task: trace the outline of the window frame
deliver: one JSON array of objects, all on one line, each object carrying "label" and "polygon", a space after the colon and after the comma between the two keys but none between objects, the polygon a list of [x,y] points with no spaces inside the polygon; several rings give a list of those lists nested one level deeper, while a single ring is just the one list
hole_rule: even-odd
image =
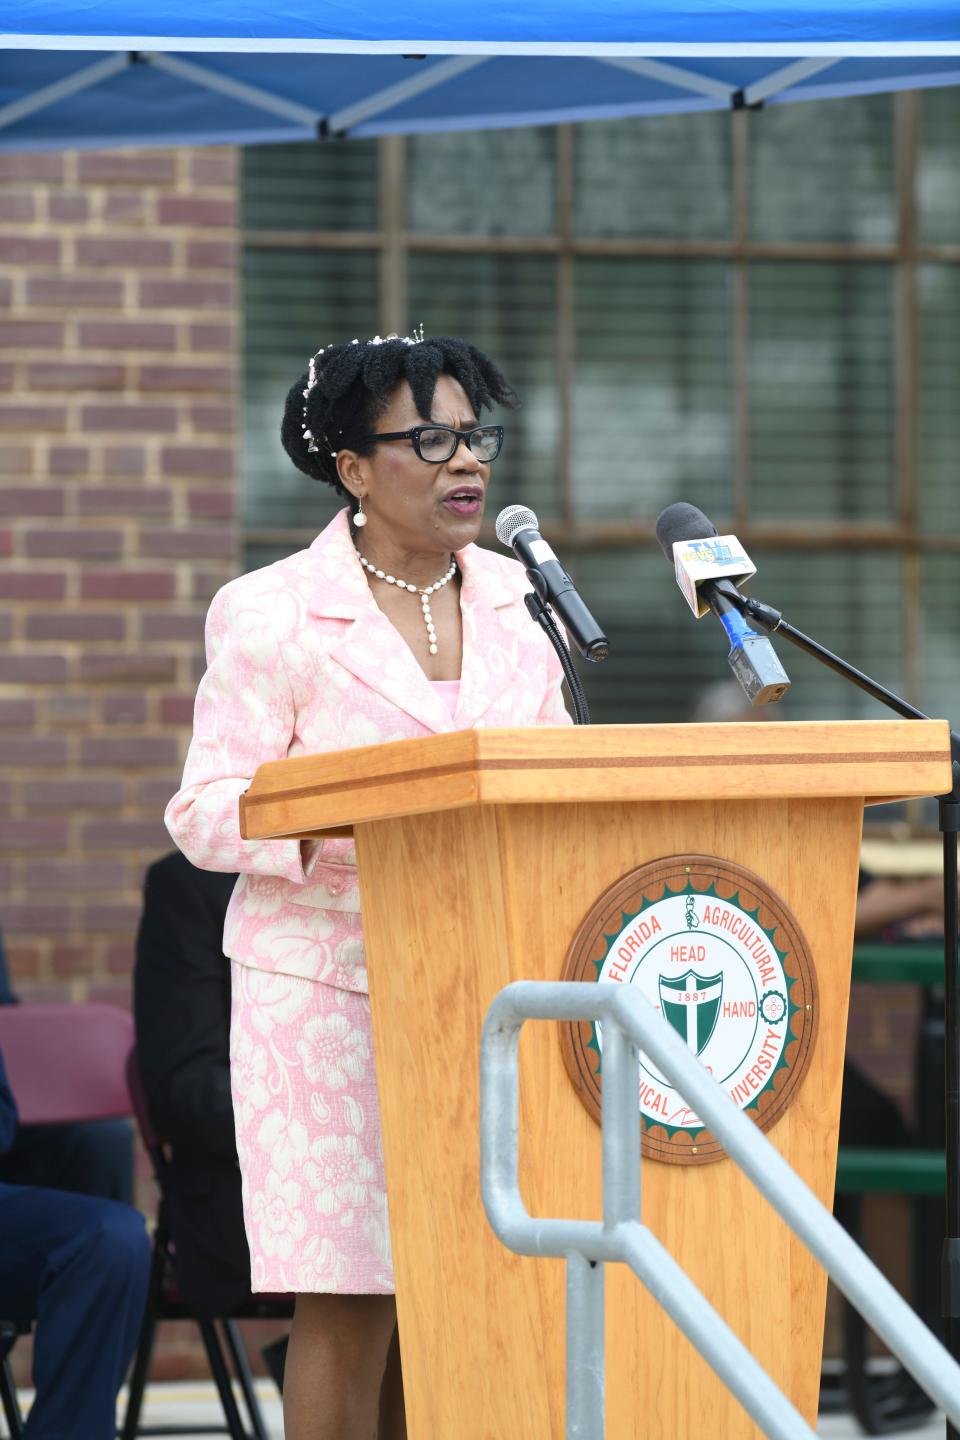
[{"label": "window frame", "polygon": [[[931,263],[960,267],[960,245],[931,244],[921,241],[918,184],[923,92],[905,92],[892,97],[895,234],[891,243],[833,242],[772,242],[753,239],[749,232],[751,127],[764,119],[744,111],[729,113],[731,236],[723,240],[704,240],[583,237],[574,233],[575,128],[570,124],[555,127],[555,233],[541,236],[472,236],[427,234],[406,228],[407,140],[399,135],[378,140],[378,223],[375,230],[305,231],[246,229],[241,236],[245,248],[271,247],[323,251],[360,249],[377,254],[380,332],[403,331],[407,325],[408,257],[414,253],[548,255],[556,257],[557,381],[559,392],[558,517],[550,523],[551,537],[564,552],[654,545],[654,519],[609,521],[576,518],[571,435],[576,364],[575,327],[575,265],[580,256],[723,260],[729,264],[732,278],[730,369],[733,412],[733,500],[731,513],[711,516],[721,531],[734,531],[751,550],[845,551],[865,547],[896,551],[903,560],[902,646],[905,698],[919,705],[922,565],[924,555],[960,554],[960,533],[930,533],[921,527],[919,498],[920,326],[919,266]],[[751,514],[750,435],[750,335],[751,267],[756,261],[858,264],[881,261],[892,268],[894,301],[893,436],[895,511],[893,519],[816,523],[761,521]],[[302,546],[314,532],[298,527],[247,528],[247,544]],[[494,545],[493,521],[486,521],[481,540]],[[913,828],[919,823],[919,802],[910,809]]]}]

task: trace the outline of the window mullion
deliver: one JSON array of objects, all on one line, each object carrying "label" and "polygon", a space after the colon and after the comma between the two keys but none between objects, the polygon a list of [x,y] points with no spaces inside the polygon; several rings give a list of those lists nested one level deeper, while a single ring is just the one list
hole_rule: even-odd
[{"label": "window mullion", "polygon": [[898,256],[895,278],[895,334],[898,338],[894,353],[896,505],[904,540],[902,605],[904,684],[906,696],[914,703],[921,703],[920,651],[921,559],[915,545],[919,522],[918,404],[919,400],[919,323],[917,269],[918,220],[916,206],[916,179],[919,149],[920,99],[914,92],[896,95],[893,107]]},{"label": "window mullion", "polygon": [[731,305],[732,396],[734,409],[732,498],[734,527],[739,531],[747,529],[751,516],[750,461],[750,263],[747,252],[750,239],[749,211],[750,195],[749,159],[749,111],[733,111],[729,119],[731,130],[731,209],[736,257],[732,263]]},{"label": "window mullion", "polygon": [[379,175],[379,224],[382,243],[379,260],[379,312],[381,332],[405,334],[409,331],[406,238],[406,140],[404,136],[390,135],[382,138],[378,143]]},{"label": "window mullion", "polygon": [[556,137],[556,222],[559,245],[556,282],[557,288],[557,341],[560,441],[559,448],[559,511],[563,524],[568,526],[575,523],[573,460],[573,413],[575,370],[575,261],[573,245],[574,233],[575,135],[573,125],[560,125]]}]

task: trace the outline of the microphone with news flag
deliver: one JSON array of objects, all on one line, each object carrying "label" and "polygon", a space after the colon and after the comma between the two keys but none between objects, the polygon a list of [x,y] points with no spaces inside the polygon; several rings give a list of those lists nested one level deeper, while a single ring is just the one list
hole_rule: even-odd
[{"label": "microphone with news flag", "polygon": [[666,557],[674,566],[677,583],[697,619],[712,610],[723,625],[731,644],[727,660],[752,706],[777,702],[790,687],[789,679],[768,639],[752,630],[742,612],[744,603],[738,587],[750,579],[756,569],[734,535],[719,536],[711,522],[696,506],[679,501],[662,511],[656,523],[656,535]]}]

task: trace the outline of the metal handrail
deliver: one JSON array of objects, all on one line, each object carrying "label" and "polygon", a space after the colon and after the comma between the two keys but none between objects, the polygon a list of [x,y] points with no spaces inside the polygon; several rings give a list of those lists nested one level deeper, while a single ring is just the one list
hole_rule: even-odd
[{"label": "metal handrail", "polygon": [[[519,981],[506,987],[492,1002],[482,1031],[480,1084],[481,1190],[487,1215],[498,1238],[514,1253],[567,1260],[567,1440],[604,1440],[603,1264],[614,1260],[628,1264],[766,1434],[777,1440],[815,1440],[813,1430],[640,1218],[640,1119],[637,1090],[639,1053],[647,1054],[830,1275],[834,1282],[954,1425],[960,1426],[960,1367],[767,1139],[690,1052],[670,1025],[637,990],[611,983]],[[604,1029],[602,1130],[603,1220],[595,1222],[530,1217],[519,1190],[519,1032],[526,1019],[602,1022]]]}]

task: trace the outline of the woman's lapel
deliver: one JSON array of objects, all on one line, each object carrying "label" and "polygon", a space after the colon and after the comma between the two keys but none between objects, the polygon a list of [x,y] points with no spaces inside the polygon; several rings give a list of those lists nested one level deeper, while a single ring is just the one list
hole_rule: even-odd
[{"label": "woman's lapel", "polygon": [[328,658],[350,672],[356,679],[391,702],[433,732],[446,732],[455,726],[445,701],[437,694],[406,642],[376,604],[358,558],[349,532],[348,511],[344,509],[321,533],[310,548],[310,611],[318,617],[352,621],[328,650]]}]

